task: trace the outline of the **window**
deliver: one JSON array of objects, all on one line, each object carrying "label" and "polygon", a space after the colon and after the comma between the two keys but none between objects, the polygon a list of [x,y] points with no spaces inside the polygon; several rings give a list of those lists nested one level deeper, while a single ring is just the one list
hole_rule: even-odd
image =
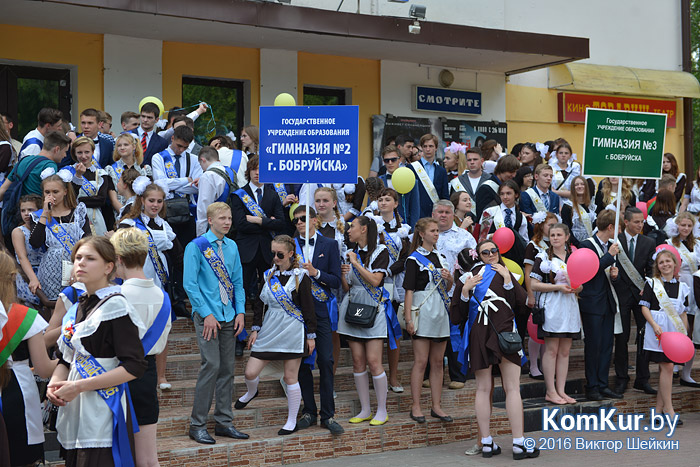
[{"label": "window", "polygon": [[195,140],[202,145],[206,145],[211,138],[217,135],[226,134],[231,131],[238,137],[244,125],[244,85],[242,81],[187,77],[182,78],[182,91],[183,107],[187,109],[188,113],[195,109],[198,104],[203,101],[211,106],[213,113],[209,112],[199,117],[195,122]]},{"label": "window", "polygon": [[313,105],[317,106],[322,105],[346,105],[347,95],[347,90],[343,88],[330,88],[320,87],[304,86],[303,105]]}]

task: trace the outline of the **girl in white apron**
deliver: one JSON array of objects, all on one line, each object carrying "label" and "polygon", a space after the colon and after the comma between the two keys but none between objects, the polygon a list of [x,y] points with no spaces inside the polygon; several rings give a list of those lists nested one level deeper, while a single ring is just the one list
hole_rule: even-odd
[{"label": "girl in white apron", "polygon": [[595,228],[596,214],[596,210],[595,205],[591,204],[591,198],[587,181],[583,176],[573,177],[571,198],[564,203],[561,210],[561,214],[562,222],[568,226],[572,234],[571,241],[573,245],[578,247],[579,243],[584,240],[591,237]]},{"label": "girl in white apron", "polygon": [[88,217],[92,225],[94,235],[102,235],[114,227],[114,216],[111,210],[106,209],[110,201],[114,206],[121,207],[112,180],[105,170],[100,168],[93,156],[95,147],[94,142],[86,137],[80,137],[74,141],[71,150],[72,159],[77,162],[70,169],[77,175],[73,182],[78,200],[85,204],[88,209]]},{"label": "girl in white apron", "polygon": [[441,408],[441,399],[444,368],[442,361],[450,335],[449,307],[450,303],[449,294],[453,281],[445,256],[436,249],[436,244],[439,237],[438,223],[430,217],[417,221],[411,248],[412,252],[406,261],[405,294],[404,312],[407,332],[412,336],[413,342],[414,361],[411,373],[411,385],[412,405],[410,417],[418,423],[425,423],[425,418],[422,413],[420,400],[426,364],[430,359],[431,416],[447,422],[453,421]]},{"label": "girl in white apron", "polygon": [[[694,277],[698,272],[698,266],[700,262],[700,240],[694,236],[694,227],[696,223],[695,217],[688,212],[683,212],[672,221],[667,221],[666,230],[670,237],[666,242],[676,248],[681,257],[681,265],[679,279],[688,286],[689,291],[687,315],[691,339],[693,335],[694,323],[698,308],[694,294]],[[700,387],[700,385],[691,376],[694,356],[684,364],[680,380],[681,385],[693,387]]]},{"label": "girl in white apron", "polygon": [[298,373],[303,357],[313,354],[315,345],[316,317],[310,279],[305,269],[299,267],[294,239],[286,235],[279,235],[273,239],[271,246],[273,257],[273,268],[265,272],[265,280],[255,305],[252,331],[248,339],[248,347],[252,351],[245,370],[245,383],[248,391],[236,401],[235,408],[239,410],[245,408],[251,400],[258,395],[259,374],[271,360],[284,360],[284,380],[286,384],[288,403],[288,420],[278,432],[279,436],[288,435],[296,431],[296,419],[301,400],[301,390],[298,380]]},{"label": "girl in white apron", "polygon": [[[673,364],[682,362],[673,362],[663,352],[658,337],[664,332],[676,332],[687,333],[688,325],[686,313],[690,291],[685,283],[674,278],[674,274],[677,267],[677,259],[671,251],[663,249],[654,255],[654,279],[647,279],[640,301],[642,313],[647,321],[644,331],[644,350],[649,354],[649,361],[659,363],[660,372],[656,406],[656,412],[662,412],[672,418],[675,414],[672,401]],[[680,418],[677,424],[682,424]]]},{"label": "girl in white apron", "polygon": [[572,289],[569,281],[566,262],[570,253],[567,243],[570,234],[567,226],[563,224],[554,224],[549,230],[549,238],[551,245],[546,252],[539,253],[530,276],[532,290],[542,293],[541,304],[544,308],[545,320],[538,330],[538,337],[545,339],[545,353],[542,360],[542,369],[545,377],[546,389],[545,399],[555,404],[572,404],[577,401],[566,394],[565,389],[569,360],[569,353],[573,339],[579,337],[581,328],[580,312],[576,295],[582,288]]}]

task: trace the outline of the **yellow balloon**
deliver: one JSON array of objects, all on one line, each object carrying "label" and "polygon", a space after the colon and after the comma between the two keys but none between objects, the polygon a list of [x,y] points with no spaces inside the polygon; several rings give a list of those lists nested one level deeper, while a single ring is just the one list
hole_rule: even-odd
[{"label": "yellow balloon", "polygon": [[144,104],[149,103],[153,103],[157,105],[160,111],[160,115],[162,118],[164,111],[164,106],[161,100],[156,97],[152,96],[148,96],[143,98],[139,104],[138,108],[140,113],[140,111]]},{"label": "yellow balloon", "polygon": [[505,257],[501,257],[507,268],[510,272],[514,274],[517,279],[518,283],[522,285],[524,280],[524,273],[521,267],[517,263],[512,260]]},{"label": "yellow balloon", "polygon": [[299,203],[293,203],[290,207],[289,214],[290,218],[293,222],[294,218],[294,212],[297,208],[299,205]]},{"label": "yellow balloon", "polygon": [[296,106],[296,102],[294,98],[291,94],[287,93],[281,93],[275,98],[274,103],[275,106]]},{"label": "yellow balloon", "polygon": [[391,177],[391,181],[394,189],[401,194],[405,194],[411,191],[415,185],[416,179],[414,174],[409,168],[405,167],[400,167],[395,170]]}]

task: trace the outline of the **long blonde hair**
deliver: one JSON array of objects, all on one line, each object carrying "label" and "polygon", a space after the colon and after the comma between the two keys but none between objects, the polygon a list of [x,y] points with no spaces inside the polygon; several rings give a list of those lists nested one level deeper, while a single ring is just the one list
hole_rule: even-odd
[{"label": "long blonde hair", "polygon": [[[694,227],[696,221],[695,217],[689,212],[685,211],[677,215],[674,221],[678,225],[681,221],[685,219],[690,220]],[[683,243],[685,244],[689,251],[694,252],[695,237],[693,233],[693,229],[692,228],[689,234]],[[680,247],[681,242],[680,237],[680,233],[672,238],[672,242],[675,247]]]},{"label": "long blonde hair", "polygon": [[143,162],[143,150],[140,144],[138,144],[136,140],[131,133],[123,133],[116,138],[114,145],[114,150],[112,158],[115,162],[119,161],[121,158],[117,150],[117,146],[120,140],[126,139],[129,143],[134,149],[134,162],[140,166]]},{"label": "long blonde hair", "polygon": [[[603,179],[602,184],[601,191],[603,195],[603,205],[606,206],[612,202],[612,196],[611,198],[612,188],[612,184],[609,178],[607,177]],[[629,180],[624,178],[620,178],[618,183],[622,183],[622,201],[625,201],[628,206],[632,198],[631,184]]]},{"label": "long blonde hair", "polygon": [[[335,202],[334,211],[336,218],[336,230],[344,234],[345,228],[345,224],[344,220],[341,216],[338,206],[338,199],[336,191],[332,188],[328,187],[320,187],[315,190],[314,194],[314,198],[317,193],[322,192],[326,192],[330,194],[333,201]],[[321,228],[322,221],[319,215],[316,218],[316,228],[319,229]]]}]

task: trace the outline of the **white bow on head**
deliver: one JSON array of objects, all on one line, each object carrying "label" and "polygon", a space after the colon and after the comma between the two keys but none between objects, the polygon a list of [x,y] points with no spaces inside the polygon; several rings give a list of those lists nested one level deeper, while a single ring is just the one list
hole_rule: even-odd
[{"label": "white bow on head", "polygon": [[147,177],[142,175],[136,178],[132,184],[132,189],[135,194],[141,196],[144,192],[147,186],[151,184],[151,180]]},{"label": "white bow on head", "polygon": [[67,183],[73,180],[74,173],[69,170],[64,168],[56,172],[54,168],[51,167],[47,167],[40,173],[40,177],[42,181],[54,175],[58,175],[63,182]]}]

